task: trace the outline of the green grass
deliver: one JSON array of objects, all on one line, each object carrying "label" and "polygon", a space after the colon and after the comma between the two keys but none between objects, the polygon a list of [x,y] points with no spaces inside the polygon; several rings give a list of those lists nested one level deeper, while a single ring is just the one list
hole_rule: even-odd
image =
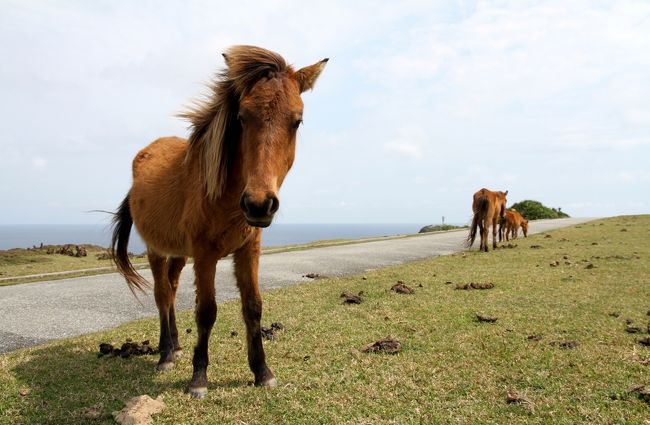
[{"label": "green grass", "polygon": [[[127,338],[157,341],[158,325],[155,318],[129,323],[113,330],[61,341],[0,356],[0,423],[111,423],[110,411],[122,409],[124,399],[141,394],[162,395],[168,408],[155,417],[155,423],[558,423],[616,423],[643,424],[650,416],[650,405],[626,390],[633,385],[650,384],[650,349],[635,342],[642,336],[624,332],[627,317],[644,329],[650,319],[650,216],[634,216],[598,221],[513,241],[516,247],[483,253],[472,251],[370,272],[361,276],[324,280],[265,293],[264,325],[278,320],[286,326],[273,342],[265,342],[268,363],[278,377],[279,387],[272,390],[253,388],[246,360],[244,329],[238,301],[222,304],[211,340],[210,393],[204,401],[191,400],[183,391],[191,375],[191,360],[188,353],[169,374],[154,373],[156,357],[124,359],[95,357],[99,342],[121,343]],[[363,354],[361,347],[389,334],[403,342],[403,351],[397,355]],[[189,354],[197,334],[190,311],[180,315],[181,342]],[[342,305],[338,295],[343,291],[365,291],[362,305]],[[455,283],[493,282],[494,290],[454,290]],[[399,279],[416,289],[415,295],[397,295],[388,290]],[[85,417],[82,409],[101,403],[105,415],[95,421]],[[517,392],[531,403],[507,404],[506,393]],[[478,323],[473,316],[478,313],[499,317],[496,323]],[[577,340],[577,349],[567,349],[550,343]],[[542,336],[540,341],[528,340],[529,334]],[[186,328],[194,329],[191,335],[181,331]],[[559,267],[548,266],[557,259]],[[590,261],[596,268],[584,268]],[[232,329],[240,335],[231,338]],[[21,389],[30,393],[21,397]]]}]

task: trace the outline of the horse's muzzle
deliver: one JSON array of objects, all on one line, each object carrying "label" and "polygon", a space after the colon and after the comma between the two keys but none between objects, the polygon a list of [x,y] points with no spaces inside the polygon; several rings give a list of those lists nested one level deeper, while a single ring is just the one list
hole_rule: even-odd
[{"label": "horse's muzzle", "polygon": [[264,199],[261,202],[254,200],[252,196],[245,192],[240,199],[240,207],[248,224],[255,227],[260,227],[264,228],[269,226],[273,219],[275,213],[279,208],[279,200],[273,193],[268,193]]}]

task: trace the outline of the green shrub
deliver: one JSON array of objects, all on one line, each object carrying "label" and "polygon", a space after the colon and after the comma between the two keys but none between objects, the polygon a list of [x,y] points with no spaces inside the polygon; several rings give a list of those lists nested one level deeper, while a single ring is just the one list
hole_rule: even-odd
[{"label": "green shrub", "polygon": [[567,218],[569,215],[561,211],[561,208],[549,208],[545,206],[538,201],[532,200],[525,200],[514,204],[509,208],[516,209],[525,218],[529,220],[544,219]]}]

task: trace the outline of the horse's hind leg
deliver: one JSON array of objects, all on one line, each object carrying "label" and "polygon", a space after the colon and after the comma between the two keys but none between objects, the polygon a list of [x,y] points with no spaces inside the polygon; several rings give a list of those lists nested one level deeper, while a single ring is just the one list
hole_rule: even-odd
[{"label": "horse's hind leg", "polygon": [[157,366],[157,370],[164,371],[172,368],[174,359],[173,354],[174,349],[172,339],[170,325],[170,313],[172,301],[172,289],[168,277],[168,262],[166,257],[157,254],[149,250],[148,257],[154,279],[154,296],[159,311],[160,325],[160,335],[159,344],[160,358]]},{"label": "horse's hind leg", "polygon": [[171,302],[169,308],[169,325],[173,348],[174,359],[177,359],[181,356],[182,352],[178,337],[178,331],[176,321],[176,294],[179,283],[179,280],[181,272],[186,263],[186,257],[173,257],[168,260],[168,280],[171,287]]},{"label": "horse's hind leg", "polygon": [[485,221],[482,218],[479,222],[479,228],[481,241],[480,246],[480,250],[483,251],[487,252],[488,251],[487,244],[487,230]]},{"label": "horse's hind leg", "polygon": [[256,386],[274,387],[277,383],[272,371],[267,366],[262,342],[261,331],[262,300],[259,289],[258,269],[260,249],[259,244],[259,235],[242,247],[234,255],[236,280],[240,291],[243,317],[246,325],[249,368],[254,374]]},{"label": "horse's hind leg", "polygon": [[493,249],[496,249],[497,247],[497,221],[498,221],[495,217],[492,221],[492,225],[493,241]]}]

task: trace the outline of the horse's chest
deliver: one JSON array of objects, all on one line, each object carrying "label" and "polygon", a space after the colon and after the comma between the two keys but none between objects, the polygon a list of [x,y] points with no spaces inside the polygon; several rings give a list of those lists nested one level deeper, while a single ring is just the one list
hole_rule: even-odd
[{"label": "horse's chest", "polygon": [[252,239],[256,237],[256,230],[250,226],[243,224],[245,225],[233,226],[224,230],[221,234],[215,237],[213,241],[213,246],[218,253],[220,258],[222,258],[236,251]]}]

